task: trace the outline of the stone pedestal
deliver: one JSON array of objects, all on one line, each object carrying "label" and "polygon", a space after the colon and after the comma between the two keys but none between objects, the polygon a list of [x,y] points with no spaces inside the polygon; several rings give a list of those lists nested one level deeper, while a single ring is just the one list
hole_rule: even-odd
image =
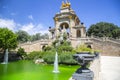
[{"label": "stone pedestal", "polygon": [[77,72],[72,75],[72,80],[93,80],[94,76],[94,75],[93,71],[88,70],[90,71],[88,71],[84,70],[83,72],[79,73],[77,73]]}]

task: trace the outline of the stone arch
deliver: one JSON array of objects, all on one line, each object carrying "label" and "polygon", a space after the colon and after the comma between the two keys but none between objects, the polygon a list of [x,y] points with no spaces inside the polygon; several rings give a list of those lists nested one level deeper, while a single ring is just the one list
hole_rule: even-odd
[{"label": "stone arch", "polygon": [[76,34],[77,38],[80,37],[81,37],[81,31],[79,30],[78,29]]},{"label": "stone arch", "polygon": [[47,45],[43,45],[42,48],[43,51],[44,49],[46,46]]},{"label": "stone arch", "polygon": [[92,46],[91,45],[87,45],[87,49],[88,48],[92,49]]},{"label": "stone arch", "polygon": [[60,29],[61,33],[67,33],[67,37],[69,37],[70,33],[70,28],[68,23],[66,22],[64,22],[60,24]]},{"label": "stone arch", "polygon": [[69,28],[69,24],[66,22],[64,22],[60,24],[60,28],[63,29],[65,26],[65,29],[68,29]]}]

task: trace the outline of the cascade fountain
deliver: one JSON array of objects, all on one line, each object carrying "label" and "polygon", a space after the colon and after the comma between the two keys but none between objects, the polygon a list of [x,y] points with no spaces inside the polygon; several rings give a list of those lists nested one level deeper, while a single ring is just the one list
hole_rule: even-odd
[{"label": "cascade fountain", "polygon": [[8,49],[6,49],[4,57],[4,60],[2,64],[7,64],[8,62]]},{"label": "cascade fountain", "polygon": [[54,68],[53,72],[55,73],[59,73],[58,66],[58,55],[56,51],[55,58],[54,64]]}]

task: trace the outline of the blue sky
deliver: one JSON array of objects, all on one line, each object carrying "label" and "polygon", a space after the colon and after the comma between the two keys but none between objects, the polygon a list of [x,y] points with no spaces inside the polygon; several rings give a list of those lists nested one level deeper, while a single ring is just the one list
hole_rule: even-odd
[{"label": "blue sky", "polygon": [[[46,33],[49,27],[50,26],[54,27],[54,23],[53,18],[56,13],[60,11],[61,2],[66,0],[0,0],[0,27],[7,27],[12,30],[15,31],[20,30],[24,30],[31,34],[38,33],[38,32],[42,33]],[[72,9],[76,12],[82,23],[83,21],[88,29],[91,24],[94,24],[101,21],[113,23],[119,26],[120,26],[120,0],[69,0],[71,3]]]}]

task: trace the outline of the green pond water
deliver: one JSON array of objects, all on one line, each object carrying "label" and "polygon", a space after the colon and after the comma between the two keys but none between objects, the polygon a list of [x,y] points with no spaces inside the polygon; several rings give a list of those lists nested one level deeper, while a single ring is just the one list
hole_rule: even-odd
[{"label": "green pond water", "polygon": [[35,64],[31,61],[19,61],[15,62],[11,62],[7,64],[0,64],[0,80],[68,80],[76,70],[79,66],[70,66],[60,65],[59,68],[60,73],[54,74],[56,73],[51,72],[53,71],[53,65],[41,64]]}]

